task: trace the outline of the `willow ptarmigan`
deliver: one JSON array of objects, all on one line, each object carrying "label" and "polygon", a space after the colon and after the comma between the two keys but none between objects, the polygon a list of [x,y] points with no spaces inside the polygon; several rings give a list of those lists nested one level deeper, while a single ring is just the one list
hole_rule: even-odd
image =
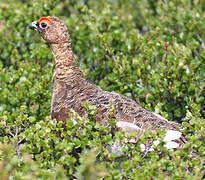
[{"label": "willow ptarmigan", "polygon": [[149,111],[143,108],[130,99],[118,94],[105,91],[95,85],[88,82],[84,77],[82,72],[78,66],[73,54],[69,35],[67,28],[58,18],[48,16],[41,18],[37,21],[31,23],[29,27],[39,32],[43,39],[50,45],[55,65],[54,72],[54,83],[51,110],[52,117],[59,121],[66,121],[69,111],[73,110],[81,115],[86,115],[87,111],[81,106],[82,102],[86,102],[96,107],[97,110],[96,121],[105,126],[108,124],[107,119],[110,113],[109,110],[111,101],[115,109],[114,117],[117,127],[122,129],[127,133],[135,130],[139,137],[145,130],[153,130],[157,128],[165,129],[167,132],[164,139],[167,143],[167,148],[177,148],[183,144],[183,134],[177,130],[181,128],[181,126],[175,122],[171,122],[159,115]]}]

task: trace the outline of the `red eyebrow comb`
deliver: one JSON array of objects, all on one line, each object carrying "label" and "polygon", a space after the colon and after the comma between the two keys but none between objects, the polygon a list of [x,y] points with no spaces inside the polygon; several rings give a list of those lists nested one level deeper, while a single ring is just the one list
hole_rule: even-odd
[{"label": "red eyebrow comb", "polygon": [[43,22],[41,21],[46,21],[50,24],[52,24],[52,22],[50,18],[46,17],[43,17],[39,19],[38,22],[39,23]]}]

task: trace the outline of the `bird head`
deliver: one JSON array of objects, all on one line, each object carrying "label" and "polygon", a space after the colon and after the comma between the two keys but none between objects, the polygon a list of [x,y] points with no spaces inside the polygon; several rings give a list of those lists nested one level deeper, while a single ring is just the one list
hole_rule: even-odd
[{"label": "bird head", "polygon": [[46,16],[48,17],[43,17],[41,18],[37,21],[32,22],[29,26],[29,28],[34,30],[38,31],[42,38],[48,42],[50,44],[57,44],[62,43],[69,42],[69,35],[66,27],[63,22],[61,22],[58,18],[54,17]]}]

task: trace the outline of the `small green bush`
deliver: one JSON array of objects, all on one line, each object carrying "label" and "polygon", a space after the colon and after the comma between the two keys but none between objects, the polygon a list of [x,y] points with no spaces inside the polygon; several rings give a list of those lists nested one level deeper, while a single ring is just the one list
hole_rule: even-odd
[{"label": "small green bush", "polygon": [[[117,0],[113,1],[100,1],[92,0],[86,1],[62,0],[51,1],[37,0],[32,1],[16,0],[0,0],[0,178],[5,179],[139,179],[200,179],[205,177],[205,57],[205,20],[205,2],[188,0],[178,1],[169,0],[165,1],[160,0],[128,1]],[[60,122],[58,123],[50,118],[50,107],[52,92],[52,73],[53,67],[52,56],[48,45],[40,37],[37,33],[30,31],[27,27],[29,23],[43,16],[56,16],[66,23],[70,32],[74,54],[87,79],[99,85],[102,89],[119,93],[131,98],[147,109],[161,114],[166,118],[181,123],[184,127],[183,132],[186,136],[187,142],[183,148],[175,151],[163,148],[162,143],[152,152],[142,155],[139,145],[153,139],[163,136],[164,132],[156,131],[156,133],[148,132],[135,144],[125,143],[123,132],[112,133],[112,127],[116,124],[110,119],[110,127],[103,127],[93,121],[96,112],[94,107],[84,104],[90,114],[88,118],[80,117],[76,114],[71,112],[65,130]],[[124,156],[120,157],[114,152],[108,150],[113,143],[119,143]],[[77,121],[78,125],[73,124],[72,117]]]}]

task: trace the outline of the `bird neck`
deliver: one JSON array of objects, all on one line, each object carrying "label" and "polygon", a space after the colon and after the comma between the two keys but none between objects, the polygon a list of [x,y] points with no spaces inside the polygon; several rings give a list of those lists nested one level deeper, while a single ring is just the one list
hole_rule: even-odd
[{"label": "bird neck", "polygon": [[77,64],[77,62],[75,61],[71,46],[71,43],[69,42],[65,42],[63,43],[51,44],[51,48],[54,61],[56,67],[59,67],[64,66],[62,67],[69,66],[67,67],[72,66],[76,66]]},{"label": "bird neck", "polygon": [[64,43],[52,44],[50,45],[51,47],[53,57],[55,65],[54,70],[54,74],[55,78],[60,79],[66,79],[70,77],[70,76],[74,76],[76,73],[81,76],[83,76],[83,74],[79,67],[77,66],[77,62],[75,61],[70,42],[62,42]]}]

